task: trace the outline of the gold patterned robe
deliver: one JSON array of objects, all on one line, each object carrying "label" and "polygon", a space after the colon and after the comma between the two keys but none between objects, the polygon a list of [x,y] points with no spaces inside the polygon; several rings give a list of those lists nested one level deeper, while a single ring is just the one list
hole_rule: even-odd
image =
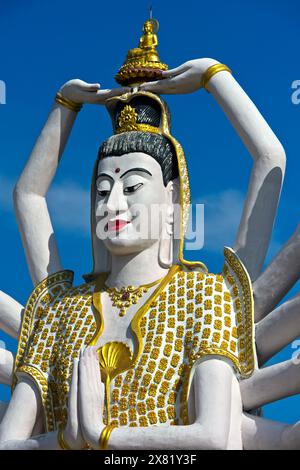
[{"label": "gold patterned robe", "polygon": [[[146,302],[136,313],[130,325],[137,345],[131,368],[117,375],[110,385],[110,404],[107,410],[107,398],[104,413],[104,422],[121,426],[145,426],[161,424],[189,424],[188,401],[192,371],[197,361],[208,356],[222,357],[230,360],[240,378],[248,377],[253,372],[256,361],[255,357],[253,311],[253,299],[250,279],[244,266],[232,250],[225,248],[225,263],[222,274],[205,273],[189,269],[180,265],[174,265]],[[39,389],[44,409],[46,431],[51,431],[65,425],[67,420],[67,402],[73,359],[78,356],[83,345],[89,345],[102,334],[103,322],[98,300],[101,293],[101,284],[94,282],[72,287],[73,272],[63,271],[52,275],[36,286],[26,305],[15,364],[15,383],[25,375],[31,377]]]}]

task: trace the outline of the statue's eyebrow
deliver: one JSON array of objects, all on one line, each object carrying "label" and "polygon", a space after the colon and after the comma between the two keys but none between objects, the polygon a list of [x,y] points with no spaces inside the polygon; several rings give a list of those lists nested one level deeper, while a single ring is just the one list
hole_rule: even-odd
[{"label": "statue's eyebrow", "polygon": [[147,170],[143,168],[132,168],[123,173],[120,177],[120,179],[124,177],[124,176],[130,172],[142,172],[146,173],[151,176],[153,175]]},{"label": "statue's eyebrow", "polygon": [[113,182],[113,180],[112,176],[109,175],[105,173],[101,173],[97,176],[96,181],[101,177],[106,177],[112,180]]}]

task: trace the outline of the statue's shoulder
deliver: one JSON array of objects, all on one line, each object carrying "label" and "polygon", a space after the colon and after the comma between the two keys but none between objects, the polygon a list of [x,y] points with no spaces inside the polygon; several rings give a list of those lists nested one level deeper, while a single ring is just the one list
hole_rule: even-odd
[{"label": "statue's shoulder", "polygon": [[74,311],[78,315],[84,308],[87,312],[89,307],[92,303],[92,297],[95,285],[94,281],[73,286],[74,276],[73,271],[68,270],[64,270],[50,275],[35,286],[25,306],[21,327],[15,364],[15,370],[23,362],[25,357],[28,359],[31,347],[32,350],[52,334],[56,335],[59,330],[63,328],[66,318]]},{"label": "statue's shoulder", "polygon": [[26,306],[26,310],[34,307],[38,303],[48,306],[54,302],[61,301],[66,297],[70,298],[93,291],[96,282],[85,282],[78,285],[74,285],[74,272],[70,270],[64,270],[50,275],[34,287],[34,288],[29,298]]},{"label": "statue's shoulder", "polygon": [[246,269],[242,262],[232,249],[225,247],[224,252],[224,266],[222,272],[218,274],[191,269],[190,270],[182,269],[176,275],[177,308],[182,319],[184,315],[187,331],[190,340],[190,361],[193,362],[210,355],[221,356],[231,361],[241,377],[249,376],[253,371],[256,363],[254,337],[254,306],[251,281]]}]

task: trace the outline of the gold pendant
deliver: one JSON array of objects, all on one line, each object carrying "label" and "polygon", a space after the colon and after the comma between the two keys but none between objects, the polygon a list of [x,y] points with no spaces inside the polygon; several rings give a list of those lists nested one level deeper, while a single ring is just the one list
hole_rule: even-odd
[{"label": "gold pendant", "polygon": [[115,288],[105,288],[111,300],[113,306],[119,308],[119,316],[122,317],[126,314],[127,310],[131,305],[136,304],[141,297],[149,290],[149,287],[143,286],[136,288],[133,286],[126,286],[128,287],[123,287],[119,290]]},{"label": "gold pendant", "polygon": [[126,314],[128,308],[134,304],[137,304],[138,300],[147,292],[148,292],[149,288],[159,283],[162,279],[160,279],[148,284],[142,285],[138,287],[131,286],[122,287],[119,291],[117,288],[104,286],[105,290],[108,294],[111,300],[113,306],[119,308],[119,316],[122,317]]}]

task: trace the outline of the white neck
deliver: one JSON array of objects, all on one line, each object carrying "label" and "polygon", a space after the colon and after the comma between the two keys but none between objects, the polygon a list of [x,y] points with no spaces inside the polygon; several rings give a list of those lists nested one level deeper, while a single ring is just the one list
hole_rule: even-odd
[{"label": "white neck", "polygon": [[128,255],[115,255],[111,254],[111,271],[107,279],[106,286],[119,288],[130,285],[137,286],[144,284],[147,284],[159,279],[167,274],[168,269],[163,267],[159,264],[159,258],[158,254],[159,246],[159,242],[146,249],[140,252]]}]

